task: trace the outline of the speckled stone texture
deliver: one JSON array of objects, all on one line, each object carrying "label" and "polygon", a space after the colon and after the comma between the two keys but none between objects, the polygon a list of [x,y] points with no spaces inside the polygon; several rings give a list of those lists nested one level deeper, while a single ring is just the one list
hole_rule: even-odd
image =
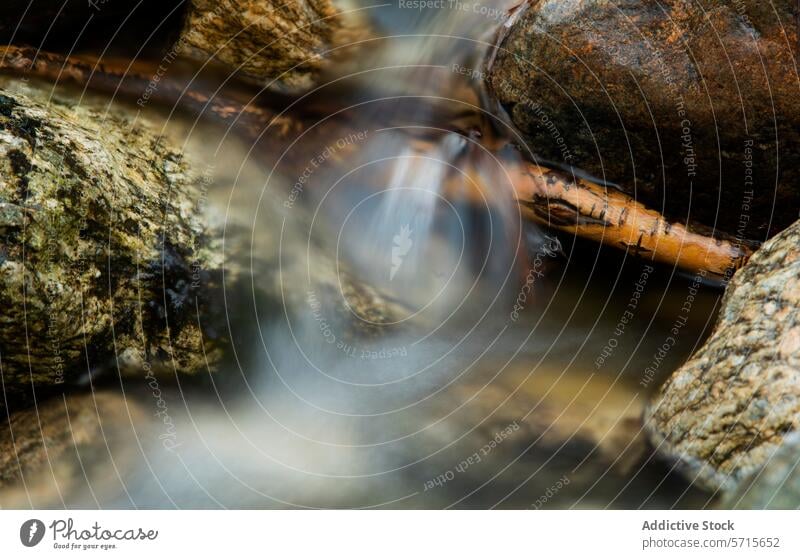
[{"label": "speckled stone texture", "polygon": [[[182,33],[175,47],[198,59],[214,60],[262,85],[283,86],[294,90],[310,86],[314,78],[335,55],[329,51],[349,42],[357,35],[352,22],[345,19],[329,0],[295,0],[283,1],[261,0],[191,0]],[[348,19],[354,19],[356,15],[350,15]]]},{"label": "speckled stone texture", "polygon": [[497,51],[489,56],[487,82],[533,151],[544,159],[569,164],[612,183],[673,220],[708,226],[743,239],[763,240],[789,226],[797,217],[800,198],[800,85],[797,72],[799,4],[794,0],[745,0],[725,2],[717,0],[527,0],[500,31]]},{"label": "speckled stone texture", "polygon": [[767,242],[735,276],[728,287],[714,332],[705,345],[683,366],[668,379],[649,405],[645,417],[652,441],[662,455],[677,460],[683,470],[699,484],[713,489],[732,490],[738,481],[764,464],[789,433],[800,430],[800,221]]},{"label": "speckled stone texture", "polygon": [[50,399],[35,408],[19,411],[0,422],[0,509],[59,508],[70,506],[77,508],[98,508],[96,496],[119,495],[124,501],[128,485],[145,461],[142,449],[160,445],[158,437],[163,431],[161,420],[153,415],[152,411],[132,398],[99,389],[89,394],[75,394]]},{"label": "speckled stone texture", "polygon": [[1,408],[18,406],[101,371],[195,372],[215,363],[226,341],[208,327],[224,309],[216,309],[217,287],[221,277],[222,255],[216,230],[204,208],[202,170],[195,168],[143,113],[136,119],[126,111],[66,95],[52,95],[50,86],[0,80],[0,324]]},{"label": "speckled stone texture", "polygon": [[719,508],[730,509],[763,510],[767,509],[784,510],[797,509],[800,505],[800,433],[793,433],[785,438],[783,443],[760,470],[742,480],[734,492],[726,496]]}]

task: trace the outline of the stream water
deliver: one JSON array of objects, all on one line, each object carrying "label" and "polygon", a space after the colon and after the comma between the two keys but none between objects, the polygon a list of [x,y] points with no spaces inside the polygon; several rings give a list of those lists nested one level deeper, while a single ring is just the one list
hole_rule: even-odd
[{"label": "stream water", "polygon": [[[164,125],[186,142],[186,152],[207,166],[209,211],[226,222],[226,254],[244,262],[246,281],[225,292],[234,351],[222,370],[173,381],[125,380],[125,405],[103,413],[104,444],[89,454],[69,453],[40,479],[0,498],[2,506],[139,507],[499,507],[514,508],[615,507],[695,507],[708,505],[710,496],[693,489],[665,464],[653,458],[638,423],[647,395],[701,343],[713,322],[720,294],[674,271],[616,251],[543,230],[523,221],[505,183],[503,167],[513,155],[495,149],[504,125],[475,85],[488,35],[508,8],[503,2],[445,3],[438,9],[415,10],[386,5],[365,10],[386,32],[356,72],[320,89],[315,95],[346,95],[350,127],[336,131],[320,121],[321,134],[304,136],[269,158],[227,133],[172,117]],[[97,379],[96,388],[118,391],[119,379]],[[128,406],[150,420],[133,424]]]}]

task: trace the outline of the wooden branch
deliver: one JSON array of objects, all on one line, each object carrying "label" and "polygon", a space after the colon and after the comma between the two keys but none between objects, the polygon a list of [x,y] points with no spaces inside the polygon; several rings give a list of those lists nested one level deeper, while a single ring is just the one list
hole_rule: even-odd
[{"label": "wooden branch", "polygon": [[739,242],[721,239],[691,231],[684,225],[669,222],[659,213],[646,207],[624,193],[606,188],[584,179],[570,177],[565,173],[529,163],[509,167],[515,196],[527,217],[551,228],[628,251],[635,255],[678,267],[689,272],[705,274],[707,278],[727,282],[736,270],[744,265],[752,253],[751,248]]},{"label": "wooden branch", "polygon": [[135,102],[140,108],[151,102],[167,106],[178,106],[182,109],[197,115],[206,115],[223,125],[236,125],[237,129],[254,139],[268,126],[273,127],[276,132],[286,133],[296,127],[296,122],[288,117],[278,117],[275,112],[260,106],[241,103],[225,96],[220,96],[193,88],[181,79],[160,79],[154,83],[154,78],[157,74],[157,66],[139,64],[130,71],[123,66],[113,66],[85,57],[69,57],[37,50],[29,47],[0,46],[0,72],[12,73],[23,78],[37,78],[60,84],[66,83],[114,95],[121,99]]},{"label": "wooden branch", "polygon": [[[718,238],[722,235],[694,231],[682,224],[672,223],[658,212],[648,208],[622,192],[605,188],[588,180],[570,177],[566,173],[516,159],[503,161],[511,179],[514,195],[519,202],[526,218],[551,228],[628,251],[640,257],[675,266],[692,273],[703,272],[708,278],[725,282],[744,264],[752,253],[752,248],[743,242]],[[258,105],[243,104],[224,96],[215,96],[164,80],[153,94],[152,100],[169,104],[180,103],[191,112],[207,114],[225,125],[236,125],[238,131],[251,140],[266,136],[269,141],[281,141],[306,127],[303,115],[279,116],[268,108]],[[0,69],[52,80],[69,80],[108,92],[117,92],[124,97],[139,96],[147,85],[148,79],[140,74],[124,74],[120,71],[103,65],[17,47],[5,47],[5,54],[0,59]],[[343,117],[338,120],[340,128],[336,128],[339,134],[354,124]]]}]

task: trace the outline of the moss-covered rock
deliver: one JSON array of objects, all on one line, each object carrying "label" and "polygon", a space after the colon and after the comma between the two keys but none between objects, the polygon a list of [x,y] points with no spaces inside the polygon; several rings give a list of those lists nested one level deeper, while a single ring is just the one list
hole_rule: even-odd
[{"label": "moss-covered rock", "polygon": [[175,145],[141,114],[56,96],[51,99],[49,88],[8,81],[0,83],[0,164],[0,357],[5,403],[12,407],[60,386],[72,384],[99,370],[141,368],[191,373],[216,362],[225,343],[219,327],[216,293],[221,276],[222,257],[215,228],[210,223],[204,196],[207,183],[201,170],[192,165]]}]

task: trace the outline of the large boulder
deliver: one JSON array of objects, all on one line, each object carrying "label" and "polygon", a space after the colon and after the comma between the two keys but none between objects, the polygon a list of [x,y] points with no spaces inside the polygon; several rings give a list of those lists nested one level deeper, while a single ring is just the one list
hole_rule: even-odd
[{"label": "large boulder", "polygon": [[102,370],[149,372],[196,372],[216,363],[227,343],[221,291],[223,259],[218,218],[215,223],[207,202],[209,183],[207,171],[184,155],[175,139],[161,134],[155,120],[86,97],[80,102],[71,94],[55,94],[42,85],[11,80],[0,82],[0,356],[4,396],[0,408],[28,403],[48,392],[75,384]]},{"label": "large boulder", "polygon": [[646,411],[646,422],[653,443],[661,454],[677,460],[681,468],[701,485],[715,489],[732,490],[740,480],[766,463],[790,433],[800,431],[800,221],[767,242],[733,278],[726,293],[715,329],[707,343],[663,385]]},{"label": "large boulder", "polygon": [[800,82],[797,71],[798,3],[794,0],[724,2],[717,0],[528,0],[507,22],[488,61],[487,82],[534,153],[544,159],[572,165],[618,186],[671,218],[711,227],[744,240],[762,240],[788,226],[797,218],[800,196]]}]

